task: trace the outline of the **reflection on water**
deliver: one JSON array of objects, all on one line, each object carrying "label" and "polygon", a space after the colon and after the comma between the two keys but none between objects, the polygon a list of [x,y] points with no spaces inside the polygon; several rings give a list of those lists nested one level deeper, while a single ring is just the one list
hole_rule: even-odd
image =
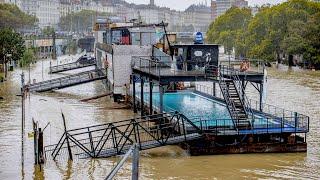
[{"label": "reflection on water", "polygon": [[[101,94],[105,91],[101,83],[97,82],[48,93],[38,94],[31,94],[26,100],[26,120],[23,145],[21,140],[22,136],[21,121],[21,97],[16,96],[20,90],[20,74],[23,70],[17,70],[10,74],[10,79],[0,86],[0,97],[5,97],[0,103],[0,176],[4,179],[103,179],[117,163],[119,157],[104,159],[77,159],[72,162],[62,158],[55,161],[49,160],[40,170],[40,166],[34,166],[33,147],[33,139],[28,138],[27,133],[32,131],[32,117],[36,120],[42,128],[50,121],[50,125],[44,132],[45,144],[52,144],[57,143],[63,132],[63,127],[61,115],[61,110],[65,113],[68,129],[75,128],[130,118],[135,115],[129,110],[115,110],[110,108],[114,105],[111,98],[105,98],[85,103],[80,101],[81,99]],[[143,179],[204,179],[223,178],[232,179],[255,178],[279,178],[290,179],[297,178],[320,179],[320,127],[319,123],[320,89],[302,86],[300,79],[312,81],[312,76],[299,76],[294,74],[285,78],[281,77],[282,72],[271,72],[272,77],[268,81],[268,103],[303,113],[311,116],[310,132],[307,137],[308,145],[308,153],[270,154],[221,155],[211,156],[189,156],[186,152],[175,146],[164,147],[141,152],[140,174]],[[31,79],[42,80],[42,73],[41,62],[31,68]],[[116,179],[129,179],[131,167],[130,160],[119,173]],[[44,79],[48,79],[62,76],[62,74],[54,75],[48,75],[48,69],[44,68]],[[49,67],[49,61],[44,61],[44,67]],[[71,74],[81,70],[64,73]],[[248,96],[256,96],[250,92]]]}]

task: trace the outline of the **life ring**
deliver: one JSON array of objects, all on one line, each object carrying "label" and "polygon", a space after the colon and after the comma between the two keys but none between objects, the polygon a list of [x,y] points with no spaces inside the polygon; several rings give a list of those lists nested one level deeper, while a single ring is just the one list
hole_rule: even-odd
[{"label": "life ring", "polygon": [[249,70],[250,66],[250,62],[249,61],[245,61],[241,63],[240,67],[240,71],[243,72]]}]

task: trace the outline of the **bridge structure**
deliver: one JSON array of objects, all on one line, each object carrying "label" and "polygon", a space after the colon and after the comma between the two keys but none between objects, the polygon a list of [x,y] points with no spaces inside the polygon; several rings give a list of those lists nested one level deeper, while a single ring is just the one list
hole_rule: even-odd
[{"label": "bridge structure", "polygon": [[100,80],[106,79],[107,77],[105,74],[105,70],[103,69],[93,69],[95,70],[91,70],[71,75],[49,80],[31,84],[23,85],[23,89],[29,92],[43,92],[60,89],[78,85],[95,81]]},{"label": "bridge structure", "polygon": [[95,66],[96,64],[96,60],[94,58],[87,61],[81,61],[81,56],[77,61],[70,63],[55,66],[51,66],[51,63],[50,65],[50,69],[49,73],[56,73],[68,71],[76,69],[79,69],[87,67]]},{"label": "bridge structure", "polygon": [[104,158],[124,154],[128,151],[133,144],[137,144],[140,150],[145,150],[168,145],[173,145],[202,138],[203,131],[190,120],[182,114],[177,112],[166,113],[146,116],[120,121],[74,129],[65,131],[57,144],[46,146],[45,149],[46,156],[51,155],[54,160],[59,156],[69,154],[69,156],[76,156],[79,158]]}]

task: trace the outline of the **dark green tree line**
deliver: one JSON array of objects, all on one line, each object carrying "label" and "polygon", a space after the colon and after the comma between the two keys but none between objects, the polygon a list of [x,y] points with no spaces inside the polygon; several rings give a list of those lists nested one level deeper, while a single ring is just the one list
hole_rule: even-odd
[{"label": "dark green tree line", "polygon": [[303,55],[303,58],[311,63],[320,63],[320,48],[319,44],[320,30],[320,3],[313,2],[305,0],[288,0],[290,1],[274,6],[269,6],[261,7],[259,12],[253,17],[249,16],[252,14],[245,16],[248,18],[242,18],[248,10],[246,9],[232,8],[225,13],[225,14],[218,17],[216,21],[212,23],[207,34],[209,42],[223,44],[228,50],[235,48],[236,52],[236,56],[241,56],[264,59],[270,61],[279,60],[281,54],[292,55]]},{"label": "dark green tree line", "polygon": [[69,15],[60,18],[60,21],[59,26],[62,30],[66,31],[77,32],[91,31],[97,16],[107,16],[107,14],[89,10],[82,10],[82,11],[75,13],[67,14]]},{"label": "dark green tree line", "polygon": [[31,15],[29,15],[23,12],[15,5],[3,3],[4,4],[0,4],[0,28],[12,28],[18,30],[18,29],[27,28],[33,28],[36,22],[38,21],[36,17]]}]

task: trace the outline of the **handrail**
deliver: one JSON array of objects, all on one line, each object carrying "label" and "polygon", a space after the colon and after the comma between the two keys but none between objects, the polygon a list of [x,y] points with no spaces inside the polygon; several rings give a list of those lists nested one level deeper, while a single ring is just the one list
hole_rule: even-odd
[{"label": "handrail", "polygon": [[237,73],[234,73],[232,77],[234,78],[233,81],[236,86],[237,91],[240,96],[240,100],[244,107],[247,114],[250,114],[253,120],[253,116],[254,116],[248,99],[246,95],[245,90],[242,84],[241,83],[240,79]]},{"label": "handrail", "polygon": [[137,180],[138,178],[139,159],[139,148],[138,144],[133,144],[124,156],[120,161],[112,170],[106,178],[106,180],[112,180],[118,172],[123,166],[125,162],[129,159],[130,155],[132,155],[132,160],[133,158],[132,165],[132,178],[133,180]]},{"label": "handrail", "polygon": [[[233,119],[237,119],[239,122],[239,118],[236,113],[235,115],[232,111],[235,111],[236,109],[236,107],[233,101],[230,101],[230,97],[227,95],[230,93],[227,93],[228,89],[225,89],[225,87],[221,87],[220,85],[222,93],[224,97],[226,103],[230,114],[232,118]],[[219,84],[225,84],[226,86],[226,83],[224,79],[221,75],[222,71],[220,70],[219,72],[220,76],[219,80]],[[235,122],[233,120],[234,127],[236,128]],[[236,117],[233,116],[237,115],[236,116]],[[232,109],[229,108],[231,107]]]},{"label": "handrail", "polygon": [[[68,83],[68,81],[77,82],[77,83],[80,82],[85,81],[89,79],[95,79],[105,77],[104,72],[103,74],[103,69],[94,69],[96,70],[92,70],[83,72],[76,74],[58,78],[44,81],[32,84],[26,85],[25,84],[25,88],[31,91],[38,88],[48,88],[51,84],[54,88],[56,86],[67,85]],[[75,79],[76,78],[78,79]]]}]

